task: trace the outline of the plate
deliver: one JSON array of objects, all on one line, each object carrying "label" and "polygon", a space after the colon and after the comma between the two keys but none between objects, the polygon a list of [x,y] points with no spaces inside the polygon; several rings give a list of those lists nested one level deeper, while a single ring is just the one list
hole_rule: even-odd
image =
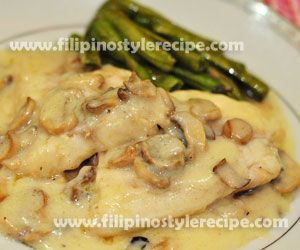
[{"label": "plate", "polygon": [[[234,53],[230,56],[246,63],[249,69],[267,82],[278,96],[289,121],[294,130],[296,149],[296,158],[300,163],[300,96],[299,92],[300,70],[300,31],[279,17],[259,2],[253,1],[231,0],[187,0],[183,1],[165,0],[143,0],[142,2],[158,10],[166,16],[185,27],[198,33],[203,34],[221,41],[244,41],[244,51]],[[12,0],[1,3],[0,13],[1,17],[0,28],[0,49],[6,48],[10,40],[54,41],[59,37],[67,37],[70,32],[77,31],[82,32],[96,10],[103,1],[90,0],[86,1],[74,0],[64,0],[46,1],[32,0],[22,1]],[[300,229],[300,191],[296,193],[287,217],[291,226],[287,229],[274,229],[265,237],[254,241],[242,249],[247,250],[265,249],[272,250],[287,249],[294,250],[299,249],[298,243],[299,239],[298,233]],[[0,237],[0,249],[11,250],[29,249],[16,242]]]}]

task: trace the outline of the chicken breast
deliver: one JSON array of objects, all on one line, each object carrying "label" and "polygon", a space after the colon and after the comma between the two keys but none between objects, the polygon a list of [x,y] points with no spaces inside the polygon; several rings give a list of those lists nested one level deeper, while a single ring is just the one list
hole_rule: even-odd
[{"label": "chicken breast", "polygon": [[[260,187],[264,190],[267,184],[267,193],[276,193],[275,198],[280,193],[290,192],[300,184],[300,167],[278,148],[286,149],[285,144],[289,140],[275,106],[270,105],[268,101],[259,105],[246,102],[238,102],[227,97],[195,91],[180,91],[171,95],[147,80],[142,81],[134,73],[108,65],[97,71],[86,73],[80,71],[76,58],[73,54],[67,58],[53,55],[46,57],[36,54],[30,56],[30,65],[26,65],[26,55],[20,56],[19,67],[6,65],[8,60],[16,62],[15,56],[9,54],[7,62],[0,59],[0,65],[4,65],[14,77],[14,83],[0,90],[0,165],[0,182],[2,187],[0,193],[0,230],[10,236],[31,245],[58,234],[52,219],[65,217],[98,218],[108,215],[162,219],[169,216],[176,217],[199,215],[217,207],[231,208],[230,202],[235,194]],[[91,237],[116,237],[125,244],[128,231],[123,228],[112,228],[97,227],[87,229],[82,233]],[[62,229],[59,235],[71,235],[76,230]],[[141,229],[133,225],[129,230],[133,232]],[[39,66],[50,62],[54,63],[47,68]]]}]

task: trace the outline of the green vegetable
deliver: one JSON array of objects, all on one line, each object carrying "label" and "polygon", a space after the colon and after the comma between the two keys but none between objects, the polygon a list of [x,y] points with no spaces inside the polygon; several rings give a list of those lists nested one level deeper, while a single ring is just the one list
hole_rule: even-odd
[{"label": "green vegetable", "polygon": [[[92,71],[96,69],[101,67],[101,61],[100,57],[99,52],[90,50],[83,53],[80,53],[80,58],[82,65],[83,63],[84,70],[88,71]],[[76,39],[77,38],[79,42],[86,41],[87,41],[87,39],[75,33],[74,33],[70,35],[70,38]]]},{"label": "green vegetable", "polygon": [[[205,67],[204,58],[211,64],[217,67],[227,74],[233,77],[245,91],[244,92],[247,96],[258,100],[262,100],[264,96],[268,93],[268,89],[267,85],[257,78],[245,71],[244,65],[224,57],[218,53],[214,53],[213,51],[200,53],[200,55],[196,53],[189,53],[189,54],[182,52],[173,52],[176,58],[181,64],[186,66],[191,70],[197,72],[201,71]],[[207,46],[211,44],[210,40],[199,36],[188,31],[172,23],[168,20],[154,11],[130,0],[121,0],[117,3],[124,8],[133,17],[136,22],[150,29],[160,35],[173,41],[178,41],[180,40],[196,42],[201,41]],[[202,63],[194,63],[197,61]]]},{"label": "green vegetable", "polygon": [[150,66],[146,66],[149,71],[150,73],[151,71],[151,79],[154,85],[155,85],[158,87],[160,87],[168,91],[172,91],[176,90],[181,89],[183,85],[183,81],[179,78],[171,74],[167,73],[163,73]]},{"label": "green vegetable", "polygon": [[245,70],[245,68],[239,63],[235,64],[235,62],[231,62],[223,57],[216,55],[206,55],[207,60],[212,66],[226,74],[233,79],[236,83],[242,89],[244,94],[250,98],[258,101],[262,101],[267,94],[269,90],[269,88],[264,82]]},{"label": "green vegetable", "polygon": [[196,89],[209,91],[212,92],[218,92],[225,93],[225,89],[218,79],[217,80],[206,74],[196,74],[185,69],[178,67],[174,67],[173,73],[178,77],[184,80],[184,83],[189,86]]},{"label": "green vegetable", "polygon": [[[117,42],[122,41],[122,39],[118,32],[115,29],[111,23],[103,18],[98,18],[94,20],[94,21],[90,26],[90,31],[89,35],[94,38],[98,41],[103,41],[107,42],[112,41]],[[138,63],[128,51],[122,50],[116,50],[109,52],[110,56],[111,56],[116,60],[121,62],[125,64],[127,68],[131,70],[136,72],[138,76],[142,79],[147,79],[151,78],[151,75],[146,68],[145,68]]]},{"label": "green vegetable", "polygon": [[[183,51],[174,51],[176,50],[172,51],[171,52],[176,59],[180,65],[195,72],[200,72],[204,70],[206,68],[207,64],[205,58],[200,54],[195,52],[191,52],[187,53]],[[141,26],[139,26],[139,28],[143,33],[154,41],[155,41],[163,43],[169,42],[164,38],[163,38],[155,33]]]},{"label": "green vegetable", "polygon": [[216,69],[212,67],[208,67],[208,69],[207,70],[209,75],[215,79],[219,80],[219,81],[223,86],[228,96],[229,96],[235,99],[240,100],[242,99],[242,95],[241,92],[238,87],[234,82],[234,81],[224,74]]},{"label": "green vegetable", "polygon": [[[113,24],[116,29],[121,33],[123,38],[126,38],[132,42],[138,43],[142,41],[144,37],[145,44],[153,42],[152,40],[139,30],[138,26],[134,23],[121,12],[117,10],[105,9],[100,12],[101,16],[102,15]],[[163,71],[167,72],[171,71],[175,63],[175,59],[171,55],[165,51],[161,49],[157,50],[147,50],[139,49],[137,52],[140,56],[153,65]]]},{"label": "green vegetable", "polygon": [[130,0],[112,0],[109,2],[113,2],[119,4],[127,13],[133,17],[136,22],[167,38],[178,41],[181,38],[186,41],[203,42],[206,46],[210,45],[212,41],[204,37],[198,35],[180,27],[174,24],[164,17],[153,10]]},{"label": "green vegetable", "polygon": [[183,81],[177,77],[167,74],[169,75],[162,75],[158,76],[156,80],[153,80],[153,83],[158,87],[160,87],[166,90],[167,91],[172,91],[176,90],[181,89],[183,85]]},{"label": "green vegetable", "polygon": [[[106,60],[107,59],[114,64],[135,71],[141,79],[151,79],[156,86],[161,87],[169,91],[181,88],[184,84],[190,88],[225,94],[230,97],[240,100],[245,96],[258,101],[262,101],[269,91],[269,87],[261,80],[247,71],[245,65],[226,57],[219,51],[191,51],[187,53],[183,50],[173,50],[171,46],[171,42],[202,42],[206,47],[211,45],[212,41],[204,37],[198,35],[186,30],[170,21],[150,8],[145,7],[131,0],[108,0],[97,12],[96,16],[92,21],[87,30],[85,37],[80,39],[89,41],[94,37],[98,41],[110,42],[112,41],[116,43],[126,40],[135,44],[142,42],[146,44],[152,43],[155,49],[150,50],[146,48],[135,48],[130,43],[131,51],[120,50],[108,51],[102,54]],[[93,65],[99,66],[101,62],[99,53],[93,53],[89,51],[80,56],[84,65],[94,67]],[[130,53],[135,49],[137,49],[137,54]],[[182,46],[179,43],[175,46]]]},{"label": "green vegetable", "polygon": [[197,73],[197,72],[201,72],[205,70],[207,66],[207,62],[206,61],[202,55],[194,52],[186,53],[183,51],[173,51],[172,53],[178,61],[180,65],[188,69]]},{"label": "green vegetable", "polygon": [[240,77],[238,80],[240,84],[241,89],[245,95],[251,99],[253,99],[259,101],[263,101],[263,100],[268,93],[269,91],[269,87],[261,80],[255,76],[248,72],[244,72]]},{"label": "green vegetable", "polygon": [[[117,50],[109,53],[114,59],[125,64],[127,68],[131,69],[131,70],[136,72],[141,79],[152,79],[155,85],[163,88],[168,91],[174,90],[182,87],[183,84],[181,80],[171,75],[159,73],[153,73],[153,70],[140,64],[136,58],[128,52],[123,50]],[[96,18],[90,27],[90,31],[89,35],[96,38],[99,41],[112,41],[117,42],[123,40],[119,34],[109,21],[102,18]]]}]

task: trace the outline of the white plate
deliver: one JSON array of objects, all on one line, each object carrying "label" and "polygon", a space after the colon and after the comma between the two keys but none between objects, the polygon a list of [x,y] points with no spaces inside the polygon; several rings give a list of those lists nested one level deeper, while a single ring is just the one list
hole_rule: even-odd
[{"label": "white plate", "polygon": [[[295,132],[297,159],[300,162],[300,91],[299,87],[300,81],[300,32],[268,10],[260,3],[250,1],[234,0],[230,1],[214,0],[208,1],[200,0],[163,0],[143,0],[146,4],[155,8],[174,21],[190,29],[218,40],[229,41],[244,41],[245,50],[231,56],[246,63],[249,69],[269,83],[275,92],[280,93],[282,105]],[[12,0],[1,2],[0,14],[1,18],[0,27],[0,48],[6,47],[9,40],[54,40],[61,36],[66,36],[73,31],[82,31],[102,1],[91,0],[85,1],[75,0],[60,0],[50,1],[29,0],[25,1]],[[267,237],[253,241],[244,250],[269,249],[284,249],[295,250],[299,249],[298,242],[300,227],[300,195],[296,195],[296,199],[292,203],[288,217],[291,225],[289,229],[272,230]],[[22,245],[0,237],[0,249],[10,250],[29,249]]]}]

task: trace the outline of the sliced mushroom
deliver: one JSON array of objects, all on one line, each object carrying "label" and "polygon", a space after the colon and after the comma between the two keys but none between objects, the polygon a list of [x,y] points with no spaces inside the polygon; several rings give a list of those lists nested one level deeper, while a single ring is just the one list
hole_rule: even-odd
[{"label": "sliced mushroom", "polygon": [[161,240],[157,243],[152,245],[151,248],[151,250],[159,250],[174,249],[171,245],[170,247],[170,243],[168,238],[167,237]]},{"label": "sliced mushroom", "polygon": [[271,181],[274,175],[274,174],[270,172],[264,167],[263,167],[259,164],[254,164],[249,167],[249,177],[250,181],[247,185],[247,186],[243,188],[243,190],[250,189],[257,187],[257,186],[265,184]]},{"label": "sliced mushroom", "polygon": [[64,191],[65,194],[69,197],[71,201],[75,203],[79,203],[82,199],[87,198],[89,193],[87,190],[90,184],[94,182],[96,177],[96,167],[92,166],[85,166],[81,168],[77,177],[68,182]]},{"label": "sliced mushroom", "polygon": [[104,85],[105,81],[105,79],[102,74],[98,71],[93,71],[93,72],[86,74],[88,73],[83,74],[86,76],[81,80],[87,82],[88,86],[100,89]]},{"label": "sliced mushroom", "polygon": [[204,124],[205,134],[207,139],[210,140],[215,140],[216,136],[214,131],[210,125],[206,124]]},{"label": "sliced mushroom", "polygon": [[69,170],[65,170],[63,173],[63,175],[66,181],[70,181],[78,176],[78,174],[79,172],[82,167],[77,167],[79,168]]},{"label": "sliced mushroom", "polygon": [[1,185],[0,192],[0,203],[5,200],[8,196],[9,195],[7,187],[7,180],[5,178],[1,177],[0,180]]},{"label": "sliced mushroom", "polygon": [[30,127],[20,130],[11,132],[11,130],[9,133],[11,136],[13,140],[13,150],[14,152],[21,149],[26,147],[30,145],[34,142],[37,137],[38,133],[38,128],[35,126],[30,126]]},{"label": "sliced mushroom", "polygon": [[177,123],[181,128],[183,131],[185,138],[187,144],[186,157],[191,158],[193,158],[197,149],[204,150],[206,145],[206,137],[204,128],[202,122],[196,118],[188,112],[183,111],[181,112],[177,112],[171,116],[171,119]]},{"label": "sliced mushroom", "polygon": [[10,74],[3,76],[0,77],[0,91],[3,88],[8,86],[12,84],[14,80],[14,77]]},{"label": "sliced mushroom", "polygon": [[16,227],[10,223],[7,219],[0,218],[0,223],[2,227],[4,227],[6,234],[12,238],[25,244],[31,245],[36,242],[40,240],[51,233],[51,231],[43,230],[45,231],[40,230],[36,230],[28,226],[24,226],[21,228]]},{"label": "sliced mushroom", "polygon": [[76,127],[79,121],[75,112],[79,103],[78,92],[75,90],[65,90],[61,91],[57,91],[50,96],[46,101],[41,110],[40,121],[43,127],[51,134],[58,134],[70,131]]},{"label": "sliced mushroom", "polygon": [[76,75],[69,78],[61,83],[61,86],[65,88],[84,88],[88,87],[94,89],[99,89],[104,85],[105,81],[105,80],[102,74],[98,71],[92,71],[94,72],[85,73]]},{"label": "sliced mushroom", "polygon": [[227,137],[232,139],[241,144],[247,144],[251,139],[253,135],[253,130],[250,124],[243,120],[238,118],[233,118],[235,119],[231,119],[226,122],[223,127],[223,135]]},{"label": "sliced mushroom", "polygon": [[228,186],[235,189],[240,189],[246,186],[250,181],[250,179],[248,179],[244,178],[237,173],[227,162],[226,159],[222,159],[213,169],[213,172],[218,175],[218,176],[221,180],[224,183]]},{"label": "sliced mushroom", "polygon": [[78,168],[63,171],[64,177],[68,182],[77,177],[79,173],[80,170],[85,166],[90,166],[97,167],[99,162],[99,158],[98,154],[95,154],[93,155],[82,162],[78,167]]},{"label": "sliced mushroom", "polygon": [[128,101],[130,97],[130,91],[126,88],[119,88],[117,94],[120,100],[123,101]]},{"label": "sliced mushroom", "polygon": [[148,98],[156,96],[156,87],[152,84],[150,80],[142,80],[138,78],[137,74],[133,72],[127,81],[124,82],[125,87],[133,94],[139,96]]},{"label": "sliced mushroom", "polygon": [[6,194],[5,191],[1,190],[0,190],[0,203],[5,200],[8,196],[7,192]]},{"label": "sliced mushroom", "polygon": [[170,95],[165,90],[161,88],[156,89],[162,98],[166,106],[169,108],[170,112],[170,113],[175,111],[175,106]]},{"label": "sliced mushroom", "polygon": [[32,194],[34,198],[33,200],[39,204],[37,207],[36,212],[41,215],[45,214],[44,213],[44,210],[45,208],[48,204],[48,195],[41,189],[38,188],[34,189]]},{"label": "sliced mushroom", "polygon": [[169,178],[159,173],[154,173],[153,169],[152,171],[151,169],[151,165],[147,163],[142,159],[144,158],[137,156],[139,157],[136,157],[133,164],[133,168],[137,176],[153,186],[160,189],[164,189],[170,186],[170,182]]},{"label": "sliced mushroom", "polygon": [[140,250],[145,249],[145,247],[151,242],[148,239],[148,238],[141,236],[136,236],[132,238],[129,245],[126,249],[127,250]]},{"label": "sliced mushroom", "polygon": [[90,113],[97,114],[97,115],[102,113],[106,110],[113,108],[118,104],[118,100],[116,97],[112,96],[113,97],[105,98],[97,98],[90,100],[86,103],[86,111],[87,109]]},{"label": "sliced mushroom", "polygon": [[15,181],[9,196],[1,205],[1,215],[0,220],[1,228],[4,228],[6,233],[16,239],[26,243],[32,243],[35,241],[39,240],[44,236],[52,231],[52,226],[48,222],[47,212],[48,206],[48,197],[45,191],[44,191],[39,187],[34,187],[34,185],[39,185],[38,181],[28,180],[24,180],[27,178],[23,178],[22,181]]},{"label": "sliced mushroom", "polygon": [[97,167],[99,163],[99,156],[97,152],[96,154],[95,154],[86,160],[83,164],[90,166],[92,166]]},{"label": "sliced mushroom", "polygon": [[138,152],[137,146],[136,145],[132,145],[128,147],[127,148],[123,153],[123,154],[116,159],[109,161],[109,167],[116,168],[121,168],[126,167],[132,164]]},{"label": "sliced mushroom", "polygon": [[21,242],[27,243],[27,244],[31,245],[36,242],[40,240],[51,233],[51,231],[41,231],[33,230],[33,229],[29,227],[26,227],[21,230],[17,232],[16,233],[15,239],[16,239]]},{"label": "sliced mushroom", "polygon": [[10,130],[15,130],[20,128],[25,125],[29,123],[31,119],[33,114],[36,107],[36,103],[32,98],[28,97],[25,103],[21,108],[14,120],[12,122],[10,126]]},{"label": "sliced mushroom", "polygon": [[243,190],[238,192],[234,193],[233,198],[235,199],[239,199],[240,197],[247,196],[251,196],[257,192],[261,187],[261,186],[259,187],[255,187],[257,188]]},{"label": "sliced mushroom", "polygon": [[10,133],[8,133],[5,135],[0,136],[0,161],[2,161],[8,158],[11,154],[13,150],[13,141],[12,137]]},{"label": "sliced mushroom", "polygon": [[212,102],[208,100],[204,99],[197,99],[193,98],[188,100],[188,103],[190,107],[190,112],[197,117],[203,121],[211,121],[215,120],[220,119],[222,115],[220,109]]},{"label": "sliced mushroom", "polygon": [[13,83],[14,79],[13,75],[9,74],[7,75],[3,78],[3,81],[4,85],[8,86],[9,85]]},{"label": "sliced mushroom", "polygon": [[177,138],[168,134],[164,134],[162,135],[158,135],[154,136],[147,140],[142,142],[141,145],[142,155],[146,162],[153,164],[157,168],[161,170],[170,169],[176,169],[182,167],[184,164],[184,157],[185,147],[181,141]]},{"label": "sliced mushroom", "polygon": [[300,168],[298,164],[285,152],[281,150],[279,150],[279,155],[283,165],[283,168],[278,178],[274,180],[274,185],[275,189],[281,193],[287,193],[292,191],[300,185]]},{"label": "sliced mushroom", "polygon": [[89,98],[84,104],[83,102],[83,109],[93,114],[98,115],[102,114],[104,111],[108,111],[116,106],[120,103],[120,100],[118,96],[118,89],[115,89],[111,88],[104,93],[104,94],[94,97]]},{"label": "sliced mushroom", "polygon": [[178,124],[174,123],[172,123],[170,127],[165,128],[166,133],[167,133],[178,138],[183,144],[183,145],[187,146],[187,143],[184,135],[183,132]]}]

